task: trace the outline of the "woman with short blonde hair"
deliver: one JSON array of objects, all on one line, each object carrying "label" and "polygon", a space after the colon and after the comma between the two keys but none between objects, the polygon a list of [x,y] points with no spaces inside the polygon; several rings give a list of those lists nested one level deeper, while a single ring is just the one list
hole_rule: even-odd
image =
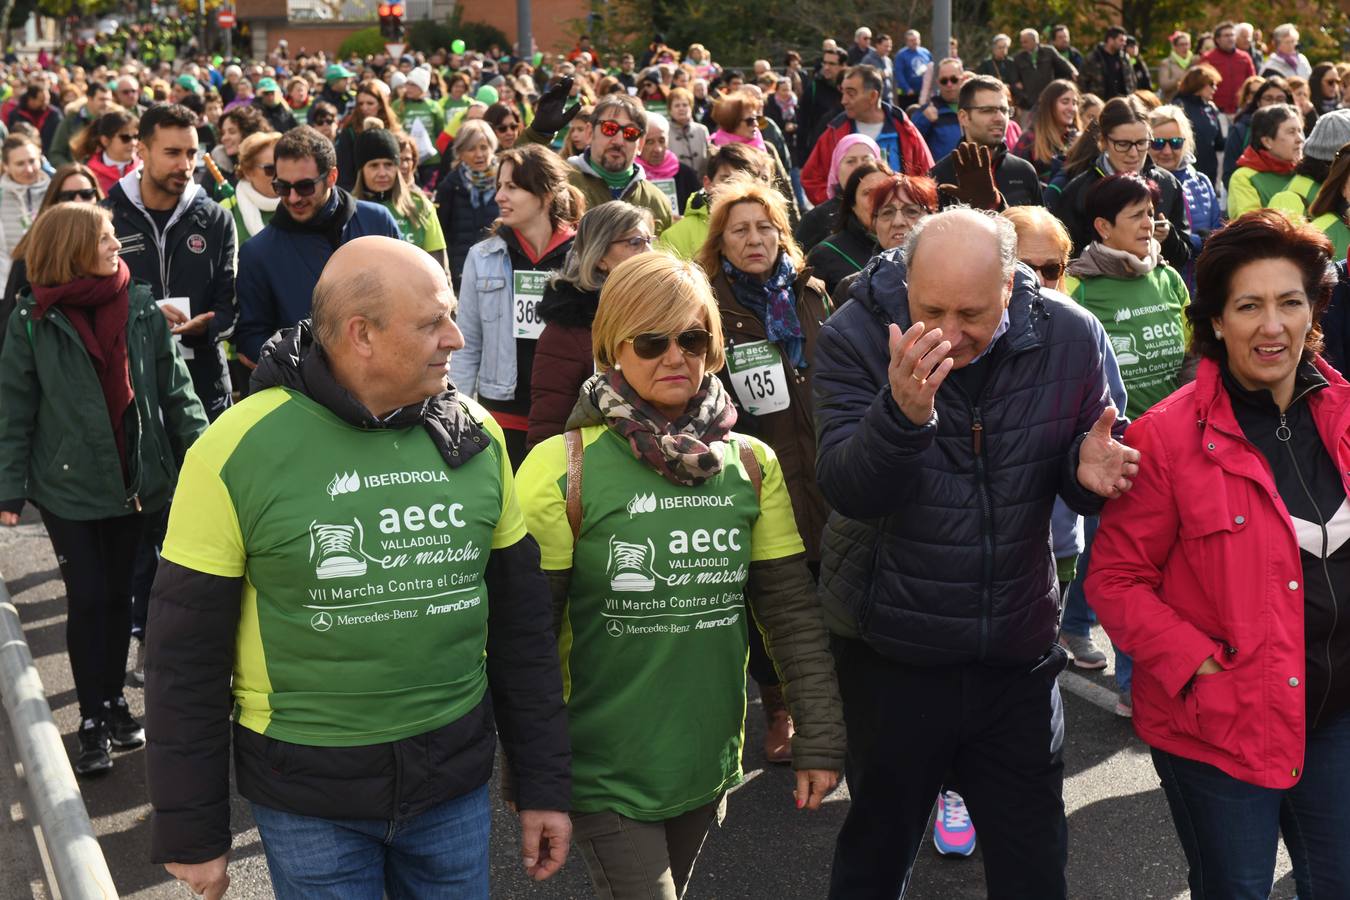
[{"label": "woman with short blonde hair", "polygon": [[518,501],[553,589],[573,753],[571,812],[574,838],[601,900],[679,900],[708,832],[724,815],[727,792],[741,780],[747,654],[746,617],[752,606],[784,678],[800,730],[792,746],[797,808],[815,809],[836,783],[843,760],[843,723],[826,630],[791,512],[790,483],[769,445],[731,430],[737,414],[717,374],[725,359],[721,318],[707,279],[697,266],[664,254],[646,252],[617,265],[602,289],[593,332],[595,374],[582,388],[572,429],[534,447],[515,479]]}]

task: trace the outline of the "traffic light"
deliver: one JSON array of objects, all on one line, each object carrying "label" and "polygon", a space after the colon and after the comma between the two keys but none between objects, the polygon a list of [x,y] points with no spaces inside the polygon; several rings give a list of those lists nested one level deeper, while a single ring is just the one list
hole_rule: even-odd
[{"label": "traffic light", "polygon": [[403,3],[380,3],[378,9],[381,35],[389,42],[399,42],[403,40],[405,27],[404,22],[405,9]]}]

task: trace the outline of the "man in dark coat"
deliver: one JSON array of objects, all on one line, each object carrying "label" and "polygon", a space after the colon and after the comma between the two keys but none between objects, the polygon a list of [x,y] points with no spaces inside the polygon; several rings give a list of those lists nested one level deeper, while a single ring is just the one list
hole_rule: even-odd
[{"label": "man in dark coat", "polygon": [[1057,52],[1054,47],[1040,44],[1038,31],[1028,27],[1019,34],[1021,50],[1014,59],[1022,89],[1015,94],[1016,106],[1025,113],[1033,109],[1045,87],[1052,81],[1058,79],[1077,80],[1078,70]]},{"label": "man in dark coat", "polygon": [[1127,33],[1122,27],[1113,25],[1106,29],[1103,41],[1089,53],[1080,72],[1079,85],[1083,93],[1093,93],[1105,101],[1133,93],[1137,87],[1137,81],[1131,61],[1124,49]]},{"label": "man in dark coat", "polygon": [[939,788],[951,772],[976,814],[990,896],[1066,898],[1067,831],[1062,796],[1063,716],[1056,679],[1068,659],[1056,641],[1059,615],[1055,565],[1047,537],[1056,496],[1083,515],[1128,490],[1139,456],[1115,438],[1124,429],[1111,406],[1104,359],[1085,311],[1047,292],[1016,259],[1016,236],[1011,221],[961,208],[932,216],[917,225],[903,251],[886,251],[865,267],[845,305],[827,321],[816,346],[817,479],[827,502],[844,517],[877,522],[868,560],[861,568],[822,558],[822,579],[857,578],[846,602],[821,597],[833,643],[848,732],[847,774],[853,799],[835,849],[829,898],[894,897],[902,893]]}]

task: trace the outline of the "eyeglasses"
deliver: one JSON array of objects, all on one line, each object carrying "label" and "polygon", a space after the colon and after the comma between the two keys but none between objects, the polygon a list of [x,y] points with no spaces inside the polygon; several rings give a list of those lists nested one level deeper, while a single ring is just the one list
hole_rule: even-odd
[{"label": "eyeglasses", "polygon": [[758,127],[759,118],[756,116],[747,116],[742,119],[742,123],[746,125],[754,126]]},{"label": "eyeglasses", "polygon": [[335,117],[325,116],[316,116],[309,120],[312,125],[321,126],[332,124],[335,120]]},{"label": "eyeglasses", "polygon": [[1048,262],[1038,265],[1025,260],[1019,260],[1024,264],[1028,266],[1039,273],[1046,284],[1052,284],[1058,281],[1063,274],[1066,268],[1066,264],[1062,262]]},{"label": "eyeglasses", "polygon": [[131,143],[138,140],[138,135],[134,133],[122,133],[117,135],[117,139],[124,143]]},{"label": "eyeglasses", "polygon": [[650,235],[639,235],[634,237],[618,239],[610,242],[610,245],[621,244],[625,245],[635,251],[645,248],[650,248],[655,238]]},{"label": "eyeglasses", "polygon": [[641,129],[634,125],[623,125],[613,120],[602,120],[598,125],[600,132],[607,137],[613,137],[621,132],[624,140],[631,143],[635,143],[642,137],[643,133]]},{"label": "eyeglasses", "polygon": [[875,218],[878,223],[893,221],[898,214],[908,221],[915,221],[930,213],[927,209],[917,204],[905,204],[900,206],[888,205],[877,211]]},{"label": "eyeglasses", "polygon": [[500,133],[519,130],[519,124],[514,122],[508,122],[504,121],[501,124],[494,126],[494,131]]},{"label": "eyeglasses", "polygon": [[963,76],[947,76],[947,77],[938,78],[939,84],[944,85],[959,84],[962,80]]},{"label": "eyeglasses", "polygon": [[675,335],[661,334],[642,334],[630,339],[634,351],[640,359],[656,359],[665,354],[673,338],[683,353],[696,358],[706,356],[711,336],[708,331],[701,329],[691,329]]},{"label": "eyeglasses", "polygon": [[60,191],[56,196],[57,202],[71,202],[77,199],[86,202],[94,202],[98,197],[97,190],[90,188],[65,191]]},{"label": "eyeglasses", "polygon": [[316,177],[295,182],[288,182],[274,178],[272,182],[273,191],[281,198],[287,198],[293,190],[300,197],[308,197],[314,194],[320,185],[326,181],[327,172]]},{"label": "eyeglasses", "polygon": [[1124,140],[1109,139],[1109,142],[1115,151],[1122,154],[1130,152],[1132,150],[1142,153],[1151,145],[1152,141],[1149,139],[1142,139],[1134,141]]},{"label": "eyeglasses", "polygon": [[269,178],[275,178],[276,169],[275,164],[265,164],[260,167],[263,174]]},{"label": "eyeglasses", "polygon": [[998,105],[994,106],[974,106],[962,107],[969,112],[975,112],[987,115],[993,115],[998,114],[1006,116],[1010,114],[1010,108],[1005,105]]},{"label": "eyeglasses", "polygon": [[1150,145],[1151,149],[1155,151],[1160,151],[1165,147],[1169,147],[1175,151],[1180,151],[1183,147],[1186,140],[1182,137],[1173,137],[1169,138],[1155,138],[1151,140]]}]

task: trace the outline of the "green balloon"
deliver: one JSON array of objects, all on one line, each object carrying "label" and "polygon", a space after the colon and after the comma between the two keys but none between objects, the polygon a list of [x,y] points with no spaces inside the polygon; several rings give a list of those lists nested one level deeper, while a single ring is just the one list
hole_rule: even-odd
[{"label": "green balloon", "polygon": [[451,45],[452,52],[459,54],[464,53],[466,46],[463,39],[454,39]]},{"label": "green balloon", "polygon": [[543,60],[543,56],[542,52],[537,51],[533,54],[532,61],[534,66],[539,66]]}]

